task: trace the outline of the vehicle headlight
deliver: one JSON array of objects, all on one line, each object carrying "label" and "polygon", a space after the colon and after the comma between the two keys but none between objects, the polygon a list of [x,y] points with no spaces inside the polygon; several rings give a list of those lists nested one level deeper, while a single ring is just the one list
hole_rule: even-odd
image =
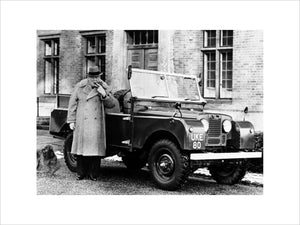
[{"label": "vehicle headlight", "polygon": [[232,124],[231,121],[227,120],[224,120],[223,123],[223,129],[226,133],[230,132],[232,128]]},{"label": "vehicle headlight", "polygon": [[209,122],[205,119],[201,119],[200,121],[202,124],[204,128],[205,132],[207,132],[209,128]]}]

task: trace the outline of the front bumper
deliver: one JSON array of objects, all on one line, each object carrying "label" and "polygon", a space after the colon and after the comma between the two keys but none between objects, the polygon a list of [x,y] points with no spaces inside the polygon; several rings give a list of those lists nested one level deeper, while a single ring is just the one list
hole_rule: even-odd
[{"label": "front bumper", "polygon": [[190,160],[215,160],[232,159],[245,159],[258,158],[262,158],[262,152],[232,152],[228,153],[191,153],[190,156]]}]

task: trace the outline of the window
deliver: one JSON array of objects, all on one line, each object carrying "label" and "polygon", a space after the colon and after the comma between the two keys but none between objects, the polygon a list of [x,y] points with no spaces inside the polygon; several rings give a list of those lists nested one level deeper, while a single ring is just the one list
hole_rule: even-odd
[{"label": "window", "polygon": [[134,30],[130,31],[127,31],[127,44],[130,45],[134,46],[151,45],[157,45],[158,41],[158,31],[156,30]]},{"label": "window", "polygon": [[221,33],[221,46],[233,46],[233,31],[231,30],[222,30]]},{"label": "window", "polygon": [[90,67],[93,66],[98,66],[100,70],[103,74],[101,75],[101,79],[105,81],[105,68],[106,62],[105,64],[106,46],[106,39],[104,34],[99,35],[85,36],[86,43],[85,56],[86,63],[85,61],[86,67],[86,73],[88,73]]},{"label": "window", "polygon": [[216,31],[214,30],[208,30],[204,32],[204,47],[216,47]]},{"label": "window", "polygon": [[133,68],[137,68],[151,70],[157,70],[158,54],[158,31],[156,30],[129,30],[131,31],[127,31],[127,38],[128,60],[128,65],[132,65]]},{"label": "window", "polygon": [[45,80],[44,93],[47,94],[56,94],[60,91],[58,90],[59,70],[59,39],[46,39],[48,40],[44,40],[44,75],[45,77],[44,82]]},{"label": "window", "polygon": [[222,88],[232,89],[232,52],[230,51],[225,52],[221,53],[221,65],[222,83]]},{"label": "window", "polygon": [[233,30],[223,30],[221,31],[204,31],[204,41],[202,50],[204,58],[204,64],[203,93],[204,97],[217,99],[222,98],[232,98],[233,82]]},{"label": "window", "polygon": [[208,52],[207,55],[207,87],[211,88],[209,87],[215,88],[216,78],[216,57],[215,52]]}]

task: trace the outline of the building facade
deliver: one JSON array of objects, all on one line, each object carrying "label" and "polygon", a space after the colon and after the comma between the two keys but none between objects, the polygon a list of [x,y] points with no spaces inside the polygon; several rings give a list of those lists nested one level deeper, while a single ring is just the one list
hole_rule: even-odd
[{"label": "building facade", "polygon": [[[102,78],[116,90],[129,88],[126,71],[128,65],[138,68],[186,74],[192,74],[197,76],[201,79],[200,88],[202,96],[207,100],[206,110],[229,114],[236,120],[246,119],[254,123],[256,130],[263,130],[263,32],[259,30],[81,30],[38,30],[37,35],[37,100],[38,106],[37,111],[38,117],[49,117],[52,109],[58,107],[67,107],[69,95],[76,83],[86,77],[89,66],[98,65],[102,72]],[[249,112],[245,117],[243,110],[247,105]]]}]

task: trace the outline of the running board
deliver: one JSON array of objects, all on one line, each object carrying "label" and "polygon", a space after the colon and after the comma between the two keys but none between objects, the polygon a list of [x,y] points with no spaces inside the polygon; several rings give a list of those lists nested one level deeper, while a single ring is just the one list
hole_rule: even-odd
[{"label": "running board", "polygon": [[237,152],[233,153],[194,153],[190,154],[190,160],[212,160],[229,159],[239,159],[258,158],[262,158],[262,152]]}]

